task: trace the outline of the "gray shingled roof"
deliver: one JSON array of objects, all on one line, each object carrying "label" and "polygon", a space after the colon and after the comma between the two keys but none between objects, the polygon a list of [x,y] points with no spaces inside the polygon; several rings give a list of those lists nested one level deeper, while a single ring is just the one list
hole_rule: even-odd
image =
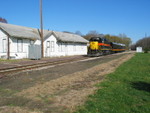
[{"label": "gray shingled roof", "polygon": [[40,36],[38,34],[38,30],[36,29],[31,28],[27,27],[19,26],[10,24],[0,23],[0,28],[8,34],[13,37],[20,38],[33,39],[33,40],[40,39]]},{"label": "gray shingled roof", "polygon": [[88,41],[82,37],[78,35],[70,33],[59,32],[53,31],[56,36],[56,37],[58,41],[67,42],[75,42],[84,43],[88,43]]},{"label": "gray shingled roof", "polygon": [[[14,25],[2,23],[0,23],[0,29],[1,29],[11,36],[14,37],[19,38],[23,38],[37,40],[37,39],[40,40],[40,36],[38,30],[39,29],[37,29],[26,27]],[[59,32],[53,31],[43,30],[44,36],[44,38],[46,38],[53,34],[55,35],[58,41],[67,42],[77,42],[84,43],[88,43],[88,41],[82,37],[78,35],[69,33]]]}]

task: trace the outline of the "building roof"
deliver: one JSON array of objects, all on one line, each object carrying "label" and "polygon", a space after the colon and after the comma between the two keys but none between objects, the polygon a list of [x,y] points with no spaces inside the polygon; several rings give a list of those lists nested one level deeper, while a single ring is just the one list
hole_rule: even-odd
[{"label": "building roof", "polygon": [[[40,31],[38,29],[26,27],[20,26],[9,24],[4,23],[0,23],[0,29],[6,33],[8,35],[12,37],[21,38],[36,40],[40,40],[40,33],[39,33]],[[54,35],[57,39],[58,41],[65,42],[73,42],[84,43],[88,43],[88,41],[82,37],[78,35],[70,33],[59,32],[46,30],[43,30],[44,38],[44,39],[48,37],[53,34],[54,34]]]},{"label": "building roof", "polygon": [[53,31],[53,32],[55,35],[58,41],[65,42],[72,42],[75,43],[73,42],[84,43],[88,43],[88,41],[79,35],[70,33],[60,32]]},{"label": "building roof", "polygon": [[38,30],[36,29],[31,28],[27,27],[20,26],[9,24],[4,23],[0,23],[0,29],[1,29],[10,36],[13,37],[20,38],[33,39],[33,40],[40,39],[40,35],[38,34]]}]

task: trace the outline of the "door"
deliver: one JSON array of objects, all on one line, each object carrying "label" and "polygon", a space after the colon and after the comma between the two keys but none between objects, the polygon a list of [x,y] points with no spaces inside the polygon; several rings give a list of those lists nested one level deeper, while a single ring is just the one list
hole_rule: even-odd
[{"label": "door", "polygon": [[49,57],[50,55],[50,41],[47,41],[46,44],[46,54],[47,52],[46,56]]},{"label": "door", "polygon": [[6,44],[7,46],[6,39],[3,39],[2,43],[3,47],[3,52],[6,53],[7,49],[7,48]]},{"label": "door", "polygon": [[19,52],[23,52],[23,40],[22,39],[18,39],[17,42],[17,51]]},{"label": "door", "polygon": [[54,41],[51,41],[50,44],[51,45],[50,48],[51,53],[55,52],[55,50]]},{"label": "door", "polygon": [[68,45],[69,44],[65,43],[65,56],[69,55],[68,54]]}]

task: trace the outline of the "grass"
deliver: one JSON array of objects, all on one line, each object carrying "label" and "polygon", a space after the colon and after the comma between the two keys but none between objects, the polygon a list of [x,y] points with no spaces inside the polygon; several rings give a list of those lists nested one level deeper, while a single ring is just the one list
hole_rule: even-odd
[{"label": "grass", "polygon": [[84,106],[80,106],[76,112],[74,113],[149,113],[150,111],[150,54],[138,53],[140,54],[137,54],[131,59],[123,64],[113,73],[108,75],[105,81],[97,85],[99,88],[95,94],[90,96]]},{"label": "grass", "polygon": [[6,59],[1,59],[0,57],[0,63],[3,62],[11,63],[23,61],[29,61],[29,59],[8,59],[10,60]]}]

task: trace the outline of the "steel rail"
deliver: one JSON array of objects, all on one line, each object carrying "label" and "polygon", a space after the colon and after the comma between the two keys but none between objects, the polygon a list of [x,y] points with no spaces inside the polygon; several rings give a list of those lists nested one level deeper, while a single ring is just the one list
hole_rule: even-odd
[{"label": "steel rail", "polygon": [[[27,71],[40,68],[44,67],[48,68],[50,66],[54,66],[62,64],[75,62],[78,61],[83,61],[95,59],[105,57],[106,56],[102,56],[100,57],[82,57],[76,58],[66,59],[54,61],[44,62],[42,62],[35,64],[26,65],[13,67],[8,68],[0,69],[0,79],[6,76],[8,75],[6,74],[13,74],[18,72]],[[133,52],[126,52],[128,53],[123,52],[125,53],[121,53],[106,55],[108,56],[106,57],[112,56],[122,54],[129,54]]]},{"label": "steel rail", "polygon": [[68,59],[56,61],[46,62],[47,63],[44,62],[35,64],[20,66],[12,67],[10,68],[0,69],[0,75],[10,73],[18,72],[28,70],[30,70],[43,67],[55,65],[66,63],[71,62],[69,63],[76,61],[82,60],[85,59],[89,58],[87,57],[82,57],[84,58],[80,58]]}]

